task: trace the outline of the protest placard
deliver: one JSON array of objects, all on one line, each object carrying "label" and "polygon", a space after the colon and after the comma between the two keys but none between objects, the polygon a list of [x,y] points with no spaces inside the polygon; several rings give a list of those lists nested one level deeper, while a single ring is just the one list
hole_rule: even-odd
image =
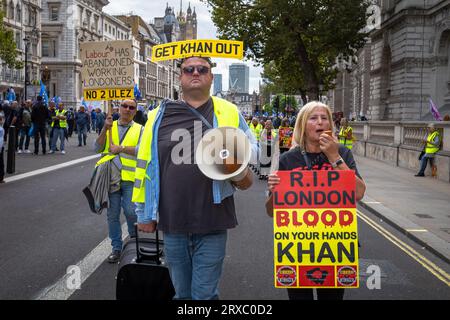
[{"label": "protest placard", "polygon": [[123,41],[87,42],[80,44],[80,55],[82,62],[82,83],[84,99],[89,101],[102,100],[113,100],[134,99],[134,94],[133,90],[134,84],[134,57],[131,39]]},{"label": "protest placard", "polygon": [[281,180],[280,184],[275,188],[273,196],[274,210],[274,258],[275,288],[334,288],[338,287],[355,288],[359,287],[358,264],[358,241],[356,208],[355,175],[353,171],[322,170],[324,171],[281,171],[277,173]]},{"label": "protest placard", "polygon": [[230,58],[243,59],[243,41],[221,40],[189,40],[185,41],[173,42],[154,46],[152,52],[152,62],[177,59],[194,56],[211,57]]}]

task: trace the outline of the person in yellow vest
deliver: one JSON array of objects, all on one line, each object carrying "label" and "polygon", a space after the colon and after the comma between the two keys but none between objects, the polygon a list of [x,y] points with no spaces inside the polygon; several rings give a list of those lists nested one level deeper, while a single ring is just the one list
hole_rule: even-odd
[{"label": "person in yellow vest", "polygon": [[250,129],[258,142],[260,141],[260,139],[261,131],[263,130],[263,126],[261,125],[256,117],[253,117],[251,122],[249,126]]},{"label": "person in yellow vest", "polygon": [[237,220],[233,194],[238,189],[245,190],[253,184],[252,171],[247,169],[242,180],[235,182],[213,180],[203,175],[195,161],[195,151],[201,137],[210,128],[229,126],[239,128],[245,132],[251,143],[253,160],[257,151],[257,144],[243,117],[235,105],[223,99],[209,95],[213,77],[211,70],[213,64],[208,57],[190,57],[182,60],[180,80],[182,91],[182,100],[174,101],[166,100],[148,114],[148,118],[139,148],[133,196],[138,218],[138,229],[147,232],[154,232],[156,227],[164,233],[164,247],[166,261],[176,293],[174,299],[187,299],[200,300],[219,299],[218,287],[225,255],[227,236],[227,230],[237,226]]},{"label": "person in yellow vest", "polygon": [[[253,117],[248,125],[252,133],[256,139],[258,144],[259,144],[261,133],[264,127],[260,124],[258,119],[257,117]],[[259,155],[257,155],[257,160],[255,164],[251,164],[250,166],[259,176],[260,172],[260,162]]]},{"label": "person in yellow vest", "polygon": [[[124,100],[121,104],[119,110],[119,119],[114,122],[111,115],[107,116],[104,126],[95,142],[96,153],[102,153],[103,157],[97,162],[96,166],[111,160],[114,164],[113,168],[120,170],[120,189],[115,192],[109,193],[109,207],[107,210],[107,216],[109,235],[111,240],[112,250],[107,262],[114,263],[119,260],[123,245],[122,238],[122,232],[120,218],[121,207],[122,208],[127,222],[128,230],[130,237],[135,237],[135,231],[134,225],[137,220],[135,212],[135,206],[132,200],[132,196],[135,174],[137,147],[141,137],[143,127],[133,121],[136,111],[136,102],[133,100]],[[112,138],[112,143],[110,140],[110,135]]]},{"label": "person in yellow vest", "polygon": [[272,157],[275,152],[276,145],[278,141],[278,130],[274,129],[273,125],[271,120],[267,120],[265,123],[265,128],[262,130],[260,140],[260,146],[261,154],[260,159],[261,163],[260,168],[260,174],[259,176],[260,180],[267,179],[270,172]]},{"label": "person in yellow vest", "polygon": [[66,112],[67,112],[64,108],[63,103],[59,103],[58,108],[55,112],[55,116],[52,116],[52,121],[51,125],[53,134],[51,142],[51,146],[50,155],[56,151],[56,146],[58,138],[60,139],[60,148],[61,154],[65,154],[65,133],[67,129]]},{"label": "person in yellow vest", "polygon": [[439,132],[435,127],[433,123],[428,125],[428,134],[427,138],[423,140],[425,144],[424,154],[420,160],[420,171],[414,176],[421,177],[425,177],[425,170],[427,166],[427,162],[429,161],[432,169],[432,175],[435,176],[436,174],[436,167],[434,163],[435,154],[439,151],[441,143],[441,138]]},{"label": "person in yellow vest", "polygon": [[341,121],[341,127],[339,133],[339,143],[351,150],[353,146],[353,129],[348,124],[348,122],[346,118],[342,118]]}]

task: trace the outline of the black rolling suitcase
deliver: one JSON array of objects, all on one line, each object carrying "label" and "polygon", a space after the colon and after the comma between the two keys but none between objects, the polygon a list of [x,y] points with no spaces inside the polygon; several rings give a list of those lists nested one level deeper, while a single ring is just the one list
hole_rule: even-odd
[{"label": "black rolling suitcase", "polygon": [[159,231],[156,231],[156,239],[143,238],[139,238],[136,225],[136,238],[130,239],[124,246],[120,260],[116,285],[116,300],[136,300],[167,301],[172,300],[175,293],[168,270],[163,261],[163,241],[159,240]]}]

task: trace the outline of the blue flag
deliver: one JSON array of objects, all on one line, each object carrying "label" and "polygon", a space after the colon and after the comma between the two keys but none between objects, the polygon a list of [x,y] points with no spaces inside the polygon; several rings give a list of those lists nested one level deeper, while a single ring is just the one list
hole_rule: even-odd
[{"label": "blue flag", "polygon": [[57,109],[58,107],[59,109],[59,105],[62,101],[62,99],[58,96],[54,96],[50,101],[55,103]]},{"label": "blue flag", "polygon": [[11,103],[11,102],[16,100],[16,95],[13,88],[9,88],[11,89],[8,89],[8,91],[6,99]]},{"label": "blue flag", "polygon": [[81,100],[81,105],[84,106],[86,111],[88,110],[88,105],[86,101],[84,100],[84,96]]},{"label": "blue flag", "polygon": [[141,100],[141,93],[138,87],[137,83],[135,83],[134,90],[135,101],[136,100]]},{"label": "blue flag", "polygon": [[44,104],[47,106],[49,101],[48,96],[45,85],[43,83],[41,79],[40,84],[40,90],[39,95],[42,96]]}]

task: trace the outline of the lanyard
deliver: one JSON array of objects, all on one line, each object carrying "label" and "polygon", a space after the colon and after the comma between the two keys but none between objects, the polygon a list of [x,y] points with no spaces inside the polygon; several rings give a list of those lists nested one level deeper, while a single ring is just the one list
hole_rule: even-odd
[{"label": "lanyard", "polygon": [[308,168],[308,170],[312,170],[312,167],[311,162],[305,151],[306,150],[301,149],[301,153]]},{"label": "lanyard", "polygon": [[213,127],[200,112],[195,109],[196,108],[190,107],[186,102],[187,109],[193,113],[195,115],[210,129],[214,128]]}]

